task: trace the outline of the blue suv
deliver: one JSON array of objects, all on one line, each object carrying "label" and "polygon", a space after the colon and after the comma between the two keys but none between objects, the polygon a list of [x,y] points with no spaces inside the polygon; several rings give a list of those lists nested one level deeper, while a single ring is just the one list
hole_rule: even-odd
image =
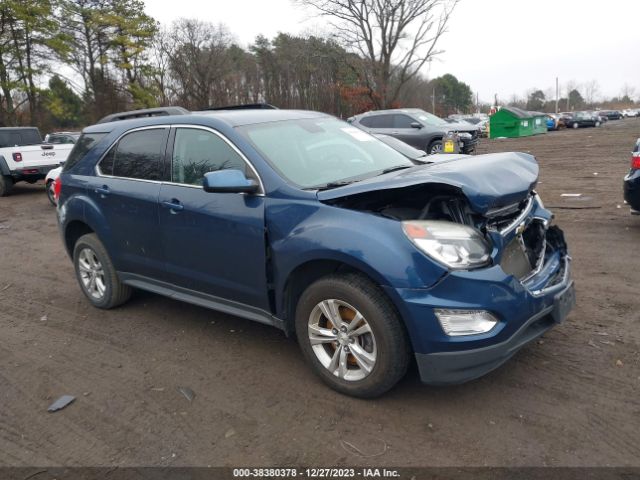
[{"label": "blue suv", "polygon": [[57,183],[59,228],[82,290],[94,307],[109,309],[125,303],[136,288],[272,325],[297,338],[308,365],[332,388],[352,396],[378,396],[399,382],[414,358],[423,381],[434,385],[458,383],[474,379],[498,367],[519,349],[564,319],[576,301],[563,232],[552,224],[552,217],[534,190],[539,172],[534,157],[521,153],[431,156],[428,163],[412,160],[362,130],[318,112],[275,110],[228,110],[110,121],[86,128],[69,157]]}]

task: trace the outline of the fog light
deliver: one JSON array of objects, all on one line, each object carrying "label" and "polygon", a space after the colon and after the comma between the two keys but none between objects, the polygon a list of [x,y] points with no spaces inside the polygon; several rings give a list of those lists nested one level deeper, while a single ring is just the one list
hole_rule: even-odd
[{"label": "fog light", "polygon": [[499,322],[490,312],[482,310],[459,310],[435,309],[434,312],[440,323],[445,333],[450,336],[459,336],[480,334],[489,332]]}]

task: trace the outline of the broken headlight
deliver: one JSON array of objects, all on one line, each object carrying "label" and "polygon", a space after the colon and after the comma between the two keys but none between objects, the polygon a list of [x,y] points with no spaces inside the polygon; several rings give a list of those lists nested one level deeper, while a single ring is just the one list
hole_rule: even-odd
[{"label": "broken headlight", "polygon": [[479,231],[468,226],[445,221],[405,221],[403,225],[403,230],[411,242],[419,249],[433,259],[452,269],[472,269],[487,265],[490,260],[491,247]]}]

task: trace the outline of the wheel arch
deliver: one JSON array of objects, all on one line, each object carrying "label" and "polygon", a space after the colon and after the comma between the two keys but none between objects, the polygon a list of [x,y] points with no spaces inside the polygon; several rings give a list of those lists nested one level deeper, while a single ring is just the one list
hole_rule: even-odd
[{"label": "wheel arch", "polygon": [[427,153],[429,153],[431,148],[435,142],[436,143],[438,141],[442,142],[444,138],[444,135],[443,135],[438,134],[434,136],[428,141],[427,148]]},{"label": "wheel arch", "polygon": [[64,241],[65,247],[69,256],[73,258],[73,252],[75,245],[80,237],[87,234],[95,233],[95,230],[91,228],[88,224],[83,221],[79,220],[72,220],[65,226],[64,235]]},{"label": "wheel arch", "polygon": [[[348,259],[340,258],[317,258],[303,262],[291,270],[284,281],[277,303],[277,314],[284,322],[284,329],[287,336],[295,333],[295,311],[299,298],[309,285],[326,276],[337,273],[354,273],[364,277],[374,284],[381,287],[385,282],[382,276],[368,268]],[[390,296],[389,300],[400,313],[398,307]]]}]

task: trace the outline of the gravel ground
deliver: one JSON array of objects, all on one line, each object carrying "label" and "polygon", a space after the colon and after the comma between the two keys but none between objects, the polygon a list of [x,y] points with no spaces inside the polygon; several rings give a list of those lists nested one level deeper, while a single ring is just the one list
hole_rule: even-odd
[{"label": "gravel ground", "polygon": [[[541,164],[540,195],[557,215],[557,223],[565,230],[572,255],[579,304],[567,321],[524,349],[503,367],[481,379],[458,387],[436,388],[420,385],[415,369],[391,393],[371,402],[340,396],[322,385],[304,364],[296,344],[275,329],[139,291],[128,305],[112,311],[95,310],[83,298],[57,233],[55,216],[41,185],[17,185],[12,196],[0,200],[0,465],[93,466],[186,465],[207,466],[273,465],[508,466],[571,466],[640,465],[640,319],[637,253],[640,236],[640,217],[632,217],[623,202],[621,180],[628,168],[630,148],[640,133],[640,119],[611,122],[602,128],[557,132],[527,139],[484,141],[479,153],[516,150],[534,153]],[[76,396],[75,402],[62,411],[47,413],[48,404],[65,393]],[[186,385],[196,394],[191,402],[176,389]],[[561,193],[582,193],[582,200],[562,198]]]}]

